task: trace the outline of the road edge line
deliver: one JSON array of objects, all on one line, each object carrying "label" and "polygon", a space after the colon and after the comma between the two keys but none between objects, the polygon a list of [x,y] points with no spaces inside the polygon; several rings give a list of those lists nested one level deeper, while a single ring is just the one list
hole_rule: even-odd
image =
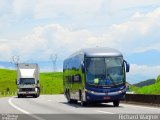
[{"label": "road edge line", "polygon": [[10,98],[8,101],[11,106],[17,110],[23,113],[28,115],[29,116],[38,120],[46,120],[42,118],[32,114],[30,112],[26,111],[19,107],[17,107],[14,103],[13,105],[12,99],[14,98]]},{"label": "road edge line", "polygon": [[159,108],[157,107],[152,106],[148,106],[138,105],[140,106],[133,104],[129,104],[121,103],[124,105],[134,107],[147,109],[152,109],[157,110],[155,109],[159,110]]},{"label": "road edge line", "polygon": [[97,112],[109,114],[113,114],[115,113],[105,111],[97,110]]}]

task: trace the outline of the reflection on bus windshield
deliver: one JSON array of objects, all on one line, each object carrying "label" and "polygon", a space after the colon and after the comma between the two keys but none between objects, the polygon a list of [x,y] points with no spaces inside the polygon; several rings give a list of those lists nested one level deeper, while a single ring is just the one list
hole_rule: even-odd
[{"label": "reflection on bus windshield", "polygon": [[125,76],[124,72],[123,61],[122,57],[106,58],[102,58],[102,57],[100,58],[86,58],[86,79],[87,83],[101,85],[111,85],[118,84],[124,82],[124,74]]}]

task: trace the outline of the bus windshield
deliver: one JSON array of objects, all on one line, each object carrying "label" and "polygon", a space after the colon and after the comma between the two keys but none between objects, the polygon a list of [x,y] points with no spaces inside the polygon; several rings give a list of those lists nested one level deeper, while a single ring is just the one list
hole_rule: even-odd
[{"label": "bus windshield", "polygon": [[89,57],[91,58],[86,58],[85,62],[86,64],[86,81],[88,84],[92,84],[102,86],[111,86],[123,83],[125,82],[125,74],[123,64],[123,58],[121,57],[105,57],[107,58],[101,57],[95,57],[93,58]]},{"label": "bus windshield", "polygon": [[20,78],[19,84],[21,85],[25,85],[28,84],[26,85],[31,84],[35,84],[35,79],[33,78]]}]

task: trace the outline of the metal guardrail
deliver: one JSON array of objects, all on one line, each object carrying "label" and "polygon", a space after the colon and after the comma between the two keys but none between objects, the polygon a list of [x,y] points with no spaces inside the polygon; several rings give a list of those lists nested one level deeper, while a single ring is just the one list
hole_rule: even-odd
[{"label": "metal guardrail", "polygon": [[124,101],[129,102],[137,102],[142,103],[153,104],[160,105],[160,95],[152,95],[138,94],[126,94]]}]

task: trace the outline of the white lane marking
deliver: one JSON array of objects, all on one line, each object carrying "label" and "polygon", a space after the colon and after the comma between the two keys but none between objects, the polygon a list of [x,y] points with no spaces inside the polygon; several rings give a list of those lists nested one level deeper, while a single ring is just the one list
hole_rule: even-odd
[{"label": "white lane marking", "polygon": [[49,101],[53,101],[51,100],[46,100]]},{"label": "white lane marking", "polygon": [[98,110],[97,112],[108,114],[113,114],[115,113],[104,111]]},{"label": "white lane marking", "polygon": [[136,107],[146,109],[151,109],[154,110],[152,109],[159,110],[160,110],[160,108],[148,107],[142,106],[132,105],[124,104],[121,106],[125,105],[124,106]]},{"label": "white lane marking", "polygon": [[23,113],[29,115],[29,116],[38,120],[46,120],[42,118],[32,114],[31,113],[20,108],[13,104],[12,99],[14,98],[10,98],[8,101],[11,106]]}]

